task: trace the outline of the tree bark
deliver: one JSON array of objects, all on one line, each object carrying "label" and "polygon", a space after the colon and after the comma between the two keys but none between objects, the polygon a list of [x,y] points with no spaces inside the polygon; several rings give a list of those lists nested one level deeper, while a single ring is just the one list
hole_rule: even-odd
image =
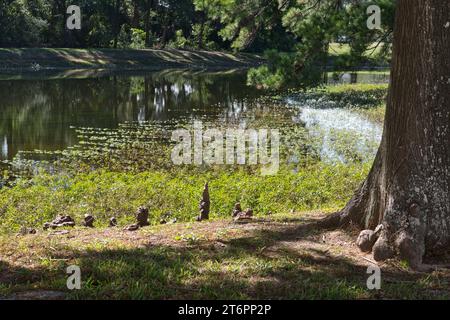
[{"label": "tree bark", "polygon": [[202,16],[200,25],[200,29],[198,37],[198,47],[199,49],[203,49],[203,39],[205,23],[205,18],[202,12]]},{"label": "tree bark", "polygon": [[422,270],[428,269],[427,265],[423,264],[423,257],[438,255],[450,249],[450,35],[450,1],[434,0],[398,0],[397,5],[394,36],[393,58],[383,137],[371,171],[359,189],[343,210],[325,219],[322,224],[327,227],[344,227],[350,225],[355,225],[362,229],[374,229],[381,223],[383,228],[379,237],[372,249],[375,260],[380,261],[397,255],[408,261],[412,268]]},{"label": "tree bark", "polygon": [[120,16],[120,14],[121,0],[117,0],[115,1],[114,12],[114,34],[113,45],[114,49],[116,49],[118,45],[118,38],[120,31],[121,27],[121,23],[119,22]]},{"label": "tree bark", "polygon": [[151,10],[153,10],[154,2],[153,0],[147,0],[145,18],[145,23],[144,21],[145,27],[144,25],[145,31],[145,43],[146,47],[150,47],[150,24],[151,14]]},{"label": "tree bark", "polygon": [[137,0],[134,0],[133,3],[133,15],[131,21],[131,25],[132,23],[133,28],[139,28],[140,15],[139,8]]}]

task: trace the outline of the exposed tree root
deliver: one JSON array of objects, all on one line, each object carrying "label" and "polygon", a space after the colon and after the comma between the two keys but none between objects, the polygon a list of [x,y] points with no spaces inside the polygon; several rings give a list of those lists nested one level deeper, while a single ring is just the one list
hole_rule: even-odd
[{"label": "exposed tree root", "polygon": [[[384,261],[396,257],[407,261],[411,269],[420,272],[432,272],[441,269],[449,269],[450,265],[442,264],[429,264],[423,263],[423,259],[426,253],[426,226],[425,219],[421,219],[417,205],[413,204],[410,208],[407,217],[409,218],[398,225],[390,225],[388,219],[383,219],[381,224],[377,226],[374,230],[368,229],[362,230],[355,242],[363,252],[372,252],[374,261]],[[355,226],[362,227],[358,218],[356,221],[350,220],[348,210],[344,209],[329,216],[323,219],[317,223],[319,228],[334,229],[344,229]],[[355,203],[351,200],[350,203]],[[389,213],[386,214],[389,218]]]}]

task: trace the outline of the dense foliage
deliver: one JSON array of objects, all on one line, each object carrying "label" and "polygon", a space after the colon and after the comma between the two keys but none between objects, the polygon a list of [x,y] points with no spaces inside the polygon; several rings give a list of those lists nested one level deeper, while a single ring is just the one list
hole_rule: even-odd
[{"label": "dense foliage", "polygon": [[[371,66],[388,65],[395,5],[395,0],[100,0],[96,1],[82,0],[75,2],[81,8],[82,22],[81,30],[66,30],[67,7],[73,3],[67,0],[0,0],[0,47],[101,47],[142,49],[147,48],[166,48],[243,51],[265,53],[268,59],[268,64],[251,72],[249,76],[249,84],[270,88],[302,85],[319,81],[321,73],[316,70],[317,66],[333,66],[343,69],[364,65]],[[367,7],[376,3],[381,9],[381,28],[369,30],[366,22],[368,18]]]},{"label": "dense foliage", "polygon": [[[252,71],[249,76],[249,83],[270,88],[311,83],[320,81],[321,72],[317,72],[316,66],[332,66],[342,69],[349,69],[366,65],[370,67],[381,65],[388,65],[389,61],[395,3],[390,0],[364,1],[294,1],[283,10],[282,25],[288,33],[292,34],[295,40],[294,49],[287,53],[280,53],[274,50],[267,52],[268,64]],[[368,16],[366,10],[370,4],[377,4],[381,9],[381,24],[380,29],[369,30],[366,23]]]},{"label": "dense foliage", "polygon": [[[130,47],[134,48],[171,46],[188,48],[221,49],[230,49],[262,52],[267,49],[275,49],[279,51],[297,51],[303,55],[306,47],[321,51],[327,42],[342,41],[350,44],[356,57],[361,56],[367,47],[376,40],[387,42],[389,38],[393,13],[393,0],[306,0],[302,1],[292,0],[99,0],[95,1],[87,0],[72,1],[64,0],[0,0],[0,47]],[[365,22],[367,18],[366,9],[371,2],[380,5],[382,9],[383,31],[368,32]],[[66,12],[68,6],[74,4],[80,6],[82,19],[81,30],[66,30],[66,19],[70,16]]]}]

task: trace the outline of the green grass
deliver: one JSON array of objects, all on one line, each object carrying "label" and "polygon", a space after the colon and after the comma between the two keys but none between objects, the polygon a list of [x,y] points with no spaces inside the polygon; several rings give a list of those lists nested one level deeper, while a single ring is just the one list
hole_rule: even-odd
[{"label": "green grass", "polygon": [[263,61],[259,56],[248,54],[234,54],[223,52],[214,52],[200,51],[194,52],[171,49],[163,50],[148,49],[144,50],[118,49],[81,49],[59,48],[26,48],[0,49],[0,70],[8,72],[27,71],[32,71],[32,66],[38,66],[39,70],[54,69],[62,70],[67,69],[107,69],[120,70],[124,69],[129,70],[156,70],[177,67],[201,68],[218,69],[222,68],[245,67],[257,65]]},{"label": "green grass", "polygon": [[[257,215],[264,216],[267,212],[280,213],[293,211],[321,210],[326,213],[343,207],[370,169],[372,155],[360,155],[354,143],[354,137],[343,132],[336,133],[333,147],[348,160],[344,163],[321,162],[317,152],[321,146],[321,139],[314,140],[301,125],[293,124],[291,110],[283,110],[280,105],[262,101],[268,108],[248,121],[249,128],[281,128],[280,171],[272,176],[262,176],[257,168],[238,166],[215,166],[211,167],[183,166],[173,166],[170,161],[170,146],[151,140],[140,145],[137,141],[162,134],[160,126],[134,126],[127,124],[116,130],[106,130],[89,128],[79,129],[80,146],[71,147],[56,164],[58,169],[50,174],[45,170],[30,179],[26,176],[17,180],[12,187],[0,189],[0,232],[19,230],[22,226],[39,227],[59,214],[69,214],[79,222],[86,213],[93,214],[97,219],[97,224],[105,226],[111,216],[115,216],[122,224],[132,221],[137,208],[142,205],[149,207],[152,223],[158,223],[161,216],[169,212],[180,221],[192,221],[198,214],[198,206],[203,184],[209,181],[212,203],[212,218],[221,218],[229,216],[235,203],[240,201],[244,208],[252,208]],[[380,117],[384,109],[378,106],[386,92],[386,85],[347,85],[343,86],[329,86],[318,90],[308,91],[307,95],[335,101],[373,118]],[[23,162],[18,161],[17,166],[29,165],[32,172],[36,170],[35,161]],[[300,162],[287,164],[287,159],[294,154]]]},{"label": "green grass", "polygon": [[[331,43],[329,46],[328,54],[336,56],[345,55],[349,55],[351,51],[351,49],[349,45],[344,43],[343,44],[339,43]],[[367,57],[374,57],[379,56],[381,52],[382,44],[375,48],[377,49],[367,50],[364,55]],[[375,46],[375,44],[369,46],[370,48]]]},{"label": "green grass", "polygon": [[[401,269],[397,264],[383,265],[381,290],[368,290],[366,286],[368,263],[346,246],[318,241],[324,237],[333,237],[342,241],[351,241],[351,235],[321,232],[307,225],[308,216],[298,214],[290,215],[290,219],[273,217],[269,220],[240,225],[223,221],[156,226],[144,228],[135,233],[128,233],[115,229],[88,229],[75,228],[67,235],[51,236],[47,233],[10,238],[0,235],[0,253],[3,258],[0,264],[1,275],[0,296],[9,297],[22,292],[53,290],[64,293],[67,299],[381,299],[449,299],[449,273],[417,274]],[[82,283],[81,290],[68,291],[66,287],[66,268],[70,265],[80,266]]]},{"label": "green grass", "polygon": [[364,109],[362,108],[356,109],[356,112],[363,115],[368,118],[368,119],[379,123],[383,123],[385,116],[386,107],[383,103],[378,106],[373,108],[368,109]]},{"label": "green grass", "polygon": [[149,206],[152,223],[158,223],[161,216],[168,212],[182,221],[192,221],[198,213],[198,206],[203,184],[209,180],[212,205],[212,217],[225,217],[229,216],[235,203],[240,201],[245,208],[250,207],[259,215],[264,215],[268,212],[287,212],[291,210],[310,210],[317,209],[328,211],[342,207],[367,173],[370,165],[326,165],[321,163],[306,167],[297,173],[284,169],[274,176],[265,176],[244,170],[230,171],[207,171],[200,175],[183,170],[172,172],[117,173],[100,170],[95,172],[78,174],[72,177],[61,175],[54,176],[40,175],[31,180],[24,180],[13,187],[0,189],[0,230],[8,230],[17,231],[21,226],[32,227],[41,227],[44,222],[52,220],[57,214],[69,214],[79,222],[85,213],[95,214],[100,225],[106,225],[110,217],[114,216],[124,223],[132,220],[137,207],[142,205]]},{"label": "green grass", "polygon": [[324,91],[326,97],[331,100],[336,101],[353,110],[365,116],[369,119],[376,122],[381,123],[384,121],[386,106],[385,102],[388,86],[388,84],[344,84],[346,85],[331,86],[327,86]]},{"label": "green grass", "polygon": [[300,99],[309,99],[320,100],[324,106],[327,102],[332,102],[338,104],[334,107],[346,108],[358,113],[366,117],[370,120],[380,123],[384,121],[386,106],[386,100],[388,89],[388,84],[360,84],[349,84],[329,85],[318,88],[312,89],[306,91],[292,90],[291,94],[299,96]]},{"label": "green grass", "polygon": [[328,53],[331,55],[338,55],[349,54],[350,52],[350,47],[348,44],[332,43],[329,46],[329,48]]},{"label": "green grass", "polygon": [[[361,70],[357,71],[351,70],[339,70],[338,72],[339,74],[346,73],[355,73],[359,75],[389,75],[390,73],[390,69],[381,69],[379,70]],[[327,72],[328,77],[332,78],[331,77],[338,71],[335,71],[331,72]]]},{"label": "green grass", "polygon": [[[14,297],[24,293],[38,293],[46,289],[62,293],[68,299],[450,299],[450,273],[441,271],[425,274],[409,272],[402,262],[394,260],[382,265],[382,289],[371,291],[366,288],[368,260],[351,244],[357,235],[340,231],[318,231],[313,223],[330,212],[342,208],[370,169],[371,162],[350,161],[344,164],[326,164],[313,157],[304,159],[294,168],[284,163],[276,176],[262,176],[254,169],[226,168],[162,168],[137,154],[143,169],[111,170],[101,160],[97,169],[77,165],[73,155],[66,160],[74,164],[72,169],[53,175],[41,173],[30,179],[19,179],[12,187],[0,189],[0,297]],[[332,100],[374,119],[384,112],[380,104],[386,93],[386,85],[350,85],[325,87],[305,94]],[[62,213],[71,215],[80,223],[84,213],[92,213],[96,218],[95,229],[79,227],[66,229],[67,234],[58,235],[40,228],[43,223]],[[204,181],[209,181],[212,205],[211,222],[193,223],[196,214]],[[134,220],[134,212],[139,205],[149,206],[152,225],[133,232],[122,231],[122,227]],[[235,201],[255,210],[256,219],[248,224],[231,223],[230,214]],[[77,264],[81,268],[82,290],[69,291],[66,287],[66,267]],[[304,150],[305,129],[289,127],[287,139],[298,143],[300,150]],[[277,123],[274,109],[255,122],[262,121],[261,126]],[[160,216],[168,212],[179,219],[175,224],[159,225]],[[39,232],[34,235],[13,235],[21,226],[36,227]],[[106,228],[110,216],[118,217],[120,227]],[[94,155],[76,150],[77,154],[92,160]],[[111,138],[113,145],[128,144]],[[162,150],[160,160],[168,159]],[[91,137],[86,136],[86,141],[97,141]],[[284,145],[292,151],[296,146]],[[117,132],[106,133],[115,136]]]},{"label": "green grass", "polygon": [[375,93],[381,94],[385,94],[388,88],[388,84],[366,84],[361,83],[357,84],[352,84],[332,85],[324,87],[324,92],[330,94],[346,94],[351,95],[349,94],[358,93],[363,94],[369,96]]},{"label": "green grass", "polygon": [[330,61],[329,63],[337,69],[343,70],[350,69],[354,69],[356,65],[356,67],[366,66],[367,67],[388,67],[390,64],[391,56],[391,52],[385,53],[383,50],[383,43],[375,47],[376,43],[369,46],[370,49],[363,52],[361,57],[352,56],[350,47],[348,44],[332,43],[329,46],[328,54],[329,54]]}]

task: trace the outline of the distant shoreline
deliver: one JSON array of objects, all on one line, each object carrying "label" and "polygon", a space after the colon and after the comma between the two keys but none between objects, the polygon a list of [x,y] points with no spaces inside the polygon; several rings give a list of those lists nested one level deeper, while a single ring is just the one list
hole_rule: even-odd
[{"label": "distant shoreline", "polygon": [[160,50],[152,49],[139,50],[121,49],[86,49],[44,48],[0,48],[0,74],[8,74],[20,72],[52,71],[78,69],[90,70],[95,69],[134,71],[154,71],[171,68],[206,69],[210,70],[240,68],[247,68],[260,65],[265,61],[262,57],[252,54],[233,54],[224,52],[192,51],[169,49]]},{"label": "distant shoreline", "polygon": [[239,72],[246,72],[249,67],[237,67],[232,68],[228,67],[224,68],[186,68],[169,67],[161,69],[141,69],[137,70],[131,69],[75,69],[45,69],[37,71],[32,71],[24,69],[19,69],[3,71],[0,71],[0,81],[25,80],[50,80],[73,79],[79,79],[98,78],[112,76],[144,76],[149,74],[164,73],[168,73],[168,72],[181,74],[184,73],[195,74],[197,73],[214,75],[227,74]]}]

